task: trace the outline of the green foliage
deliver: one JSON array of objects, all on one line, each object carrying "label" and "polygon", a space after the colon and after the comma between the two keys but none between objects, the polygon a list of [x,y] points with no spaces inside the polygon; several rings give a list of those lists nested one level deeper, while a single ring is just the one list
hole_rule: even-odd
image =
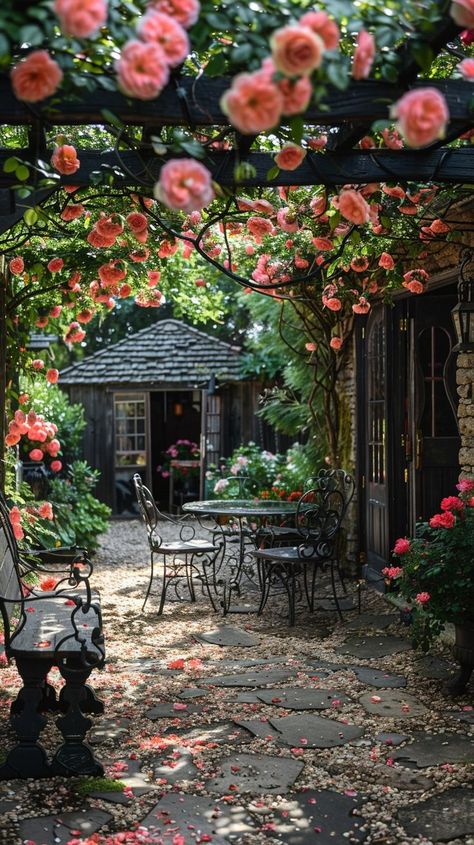
[{"label": "green foliage", "polygon": [[397,569],[401,566],[401,572],[385,570],[385,574],[392,577],[401,594],[414,608],[413,634],[416,645],[427,651],[433,639],[441,632],[445,622],[460,623],[474,620],[474,573],[473,569],[474,535],[474,481],[470,488],[456,497],[449,497],[441,502],[442,512],[431,519],[429,523],[418,523],[416,537],[410,541],[407,551],[400,550],[396,557]]},{"label": "green foliage", "polygon": [[260,449],[254,442],[236,448],[230,458],[221,460],[219,467],[210,468],[206,475],[211,497],[227,499],[244,498],[250,495],[260,498],[279,499],[290,499],[299,498],[306,485],[306,480],[315,473],[315,468],[309,463],[305,448],[297,444],[285,454],[276,454]]},{"label": "green foliage", "polygon": [[96,485],[100,474],[98,470],[91,469],[85,460],[75,460],[70,466],[67,473],[67,478],[56,478],[51,481],[50,490],[50,496],[56,516],[54,523],[54,529],[63,544],[68,545],[75,543],[80,546],[84,546],[93,551],[98,547],[98,536],[106,530],[111,511],[109,507],[94,497],[92,491]]}]

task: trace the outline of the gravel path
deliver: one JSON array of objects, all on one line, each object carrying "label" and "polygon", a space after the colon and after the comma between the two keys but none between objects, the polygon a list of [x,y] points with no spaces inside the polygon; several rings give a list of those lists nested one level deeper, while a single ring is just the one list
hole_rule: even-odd
[{"label": "gravel path", "polygon": [[[89,738],[109,777],[125,783],[125,790],[96,797],[79,794],[84,779],[0,782],[0,841],[9,845],[63,843],[160,843],[164,845],[289,843],[294,844],[364,842],[388,845],[418,845],[439,841],[474,845],[472,795],[466,788],[471,776],[473,708],[468,697],[451,701],[444,691],[444,679],[427,677],[451,672],[449,650],[427,663],[399,640],[407,633],[382,597],[365,590],[362,595],[362,616],[348,612],[342,625],[333,612],[298,613],[298,626],[289,630],[279,598],[271,598],[261,618],[253,614],[217,615],[201,592],[196,603],[167,603],[163,617],[156,616],[157,598],[150,599],[144,614],[141,607],[148,579],[149,561],[145,532],[139,521],[113,522],[94,561],[93,583],[101,591],[108,657],[106,669],[91,679],[105,705],[105,715],[96,718]],[[13,739],[7,720],[7,706],[19,683],[12,666],[0,672],[3,748],[10,747]],[[220,646],[198,641],[195,637],[223,625],[236,629],[252,645]],[[41,739],[49,751],[54,748],[58,736],[52,719]],[[395,653],[366,657],[361,639],[372,648]],[[359,655],[343,653],[344,641],[355,639]],[[417,737],[422,752],[411,753],[409,741]],[[349,730],[354,734],[347,743],[332,746]],[[407,682],[389,691],[386,684]]]}]

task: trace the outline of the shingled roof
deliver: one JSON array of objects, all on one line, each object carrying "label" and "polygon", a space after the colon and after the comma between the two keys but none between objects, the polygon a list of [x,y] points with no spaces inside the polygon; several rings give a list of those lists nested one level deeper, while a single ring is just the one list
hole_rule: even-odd
[{"label": "shingled roof", "polygon": [[100,351],[61,371],[61,384],[140,384],[202,386],[213,375],[221,382],[239,380],[241,367],[239,349],[175,319],[161,320],[125,339]]}]

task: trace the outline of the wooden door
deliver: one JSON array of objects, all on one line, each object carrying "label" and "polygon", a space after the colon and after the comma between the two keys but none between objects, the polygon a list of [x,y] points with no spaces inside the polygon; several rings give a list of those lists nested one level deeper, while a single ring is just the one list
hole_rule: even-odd
[{"label": "wooden door", "polygon": [[459,464],[458,457],[460,445],[456,409],[456,355],[451,352],[456,341],[450,312],[456,301],[456,295],[448,293],[427,295],[410,303],[410,335],[409,340],[412,350],[414,384],[411,391],[412,461],[413,465],[410,495],[410,521],[412,525],[416,519],[427,519],[439,510],[440,499],[444,496],[454,494],[459,474]]},{"label": "wooden door", "polygon": [[365,463],[364,481],[365,499],[365,534],[366,556],[369,569],[378,572],[386,565],[389,546],[389,516],[388,512],[389,496],[387,461],[387,339],[385,306],[379,305],[374,308],[366,327],[364,348],[365,366]]}]

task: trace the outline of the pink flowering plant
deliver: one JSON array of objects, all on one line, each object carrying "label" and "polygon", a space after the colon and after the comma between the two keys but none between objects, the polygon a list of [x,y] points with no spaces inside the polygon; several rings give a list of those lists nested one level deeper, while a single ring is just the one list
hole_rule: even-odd
[{"label": "pink flowering plant", "polygon": [[382,570],[385,577],[396,586],[412,608],[414,642],[425,650],[448,622],[457,623],[474,620],[474,479],[461,479],[457,487],[459,495],[450,495],[441,500],[439,513],[432,516],[428,523],[418,523],[415,539],[398,538],[393,549],[395,564]]},{"label": "pink flowering plant", "polygon": [[[157,472],[164,478],[170,477],[171,463],[173,461],[199,462],[200,458],[200,450],[197,443],[188,439],[178,439],[175,443],[170,445],[163,454],[163,459],[161,464],[157,468]],[[177,466],[173,468],[173,473],[176,478],[186,478],[192,476],[199,476],[200,469],[199,466],[183,466],[181,467]]]}]

